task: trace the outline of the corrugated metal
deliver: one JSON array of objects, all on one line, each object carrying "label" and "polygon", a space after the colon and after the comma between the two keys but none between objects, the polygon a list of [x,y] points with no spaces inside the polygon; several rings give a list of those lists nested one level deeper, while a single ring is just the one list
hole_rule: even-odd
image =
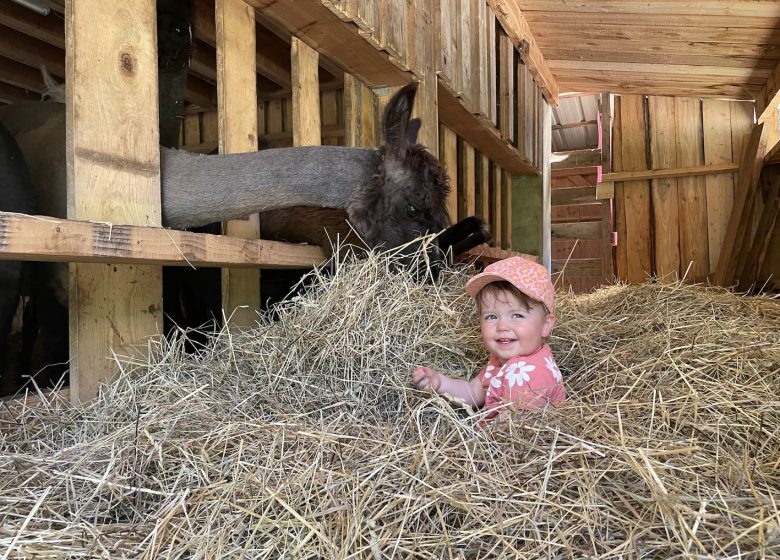
[{"label": "corrugated metal", "polygon": [[[553,125],[560,124],[570,124],[588,121],[597,120],[598,108],[598,95],[585,95],[565,97],[560,98],[558,107],[553,108]],[[597,124],[589,125],[552,131],[552,151],[556,152],[592,148],[597,147],[598,141]]]}]

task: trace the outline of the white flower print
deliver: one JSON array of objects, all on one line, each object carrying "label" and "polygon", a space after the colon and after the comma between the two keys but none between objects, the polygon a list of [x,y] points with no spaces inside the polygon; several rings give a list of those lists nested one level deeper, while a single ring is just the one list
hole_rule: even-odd
[{"label": "white flower print", "polygon": [[509,387],[518,386],[522,386],[524,382],[529,382],[530,378],[529,373],[535,370],[535,366],[527,363],[523,361],[519,361],[505,366],[506,374],[505,376]]},{"label": "white flower print", "polygon": [[545,359],[545,364],[547,368],[556,380],[558,382],[562,382],[562,376],[559,369],[552,356],[546,356]]},{"label": "white flower print", "polygon": [[495,366],[491,365],[487,365],[485,369],[484,378],[487,379],[491,379],[489,378],[493,375],[493,371],[495,368]]}]

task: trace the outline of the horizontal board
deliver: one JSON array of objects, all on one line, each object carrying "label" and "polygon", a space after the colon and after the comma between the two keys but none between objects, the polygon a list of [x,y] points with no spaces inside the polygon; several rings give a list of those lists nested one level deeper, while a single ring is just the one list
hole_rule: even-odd
[{"label": "horizontal board", "polygon": [[551,190],[551,204],[554,206],[593,203],[596,201],[596,186],[582,186],[584,187],[559,188]]},{"label": "horizontal board", "polygon": [[598,239],[602,237],[602,226],[601,222],[575,222],[571,223],[551,224],[551,234],[553,238],[568,238],[591,239]]},{"label": "horizontal board", "polygon": [[585,259],[552,259],[552,269],[554,274],[564,272],[565,275],[576,276],[596,276],[600,277],[602,274],[602,262],[600,258],[589,258]]}]

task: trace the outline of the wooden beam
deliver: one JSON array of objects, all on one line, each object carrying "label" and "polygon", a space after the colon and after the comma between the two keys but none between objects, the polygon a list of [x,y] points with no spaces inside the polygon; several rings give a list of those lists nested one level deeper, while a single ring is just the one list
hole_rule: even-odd
[{"label": "wooden beam", "polygon": [[571,168],[593,167],[601,165],[602,156],[602,152],[600,148],[594,149],[585,149],[562,152],[556,152],[552,154],[552,159],[558,159],[561,161],[556,161],[551,164],[553,170]]},{"label": "wooden beam", "polygon": [[149,264],[166,266],[221,267],[242,268],[299,268],[312,266],[326,259],[326,253],[319,246],[291,244],[267,240],[255,240],[151,227],[112,224],[104,222],[91,222],[0,212],[0,260],[11,260],[132,264]]},{"label": "wooden beam", "polygon": [[5,103],[16,103],[23,102],[40,101],[40,95],[34,93],[24,89],[1,82],[0,83],[0,102]]},{"label": "wooden beam", "polygon": [[301,39],[324,57],[329,59],[345,72],[348,72],[370,87],[382,85],[399,86],[408,83],[413,77],[412,73],[401,69],[391,62],[389,55],[386,51],[377,50],[362,36],[357,25],[343,22],[336,13],[330,9],[321,0],[247,0],[247,3],[257,9],[259,14],[283,30]]},{"label": "wooden beam", "polygon": [[554,206],[573,205],[586,204],[590,203],[594,204],[598,202],[596,198],[596,186],[580,186],[582,187],[560,188],[552,189],[551,194],[551,204]]},{"label": "wooden beam", "polygon": [[490,246],[486,244],[482,244],[458,256],[458,261],[468,261],[474,259],[479,261],[488,263],[516,256],[521,256],[534,262],[539,262],[539,257],[537,256],[499,248]]},{"label": "wooden beam", "polygon": [[755,109],[758,122],[764,122],[768,115],[766,114],[770,111],[777,112],[780,107],[780,61],[778,61],[760,92],[756,97],[755,102]]},{"label": "wooden beam", "polygon": [[517,2],[510,0],[488,0],[488,3],[520,54],[523,61],[529,68],[536,82],[551,106],[557,106],[559,91],[558,85],[547,63],[538,46],[529,26],[521,12]]},{"label": "wooden beam", "polygon": [[[120,4],[101,0],[68,0],[66,14],[67,63],[66,148],[68,192],[68,215],[70,219],[104,221],[138,225],[157,225],[161,223],[160,166],[157,81],[156,28],[155,2],[151,0],[128,0]],[[145,338],[162,330],[162,272],[160,266],[78,263],[70,265],[70,366],[71,398],[75,401],[88,401],[96,396],[100,385],[113,377],[115,369],[112,353],[136,353],[135,344],[142,343],[137,351],[146,352]]]},{"label": "wooden beam", "polygon": [[47,43],[28,36],[13,29],[0,25],[0,55],[31,67],[40,73],[40,67],[44,65],[49,73],[63,79],[65,75],[65,53],[63,49],[55,47]]},{"label": "wooden beam", "polygon": [[603,174],[603,182],[616,182],[678,177],[687,177],[712,174],[733,173],[739,171],[739,163],[723,163],[717,164],[669,169],[663,169],[629,172],[620,172]]},{"label": "wooden beam", "polygon": [[552,128],[553,131],[565,130],[583,127],[598,124],[598,120],[585,120],[580,122],[557,124],[553,125]]},{"label": "wooden beam", "polygon": [[[254,10],[241,0],[215,0],[215,14],[217,53],[219,153],[240,153],[256,151],[258,146],[257,123],[257,103],[255,61],[256,54]],[[257,270],[241,270],[226,268],[222,270],[222,300],[226,316],[230,317],[232,325],[239,327],[250,327],[256,323],[256,312],[260,307],[260,278]],[[224,234],[247,239],[258,239],[260,234],[259,215],[254,214],[243,219],[231,220],[223,224]]]},{"label": "wooden beam", "polygon": [[0,23],[19,32],[64,50],[65,46],[65,36],[63,20],[53,13],[43,16],[33,12],[13,2],[0,2]]}]

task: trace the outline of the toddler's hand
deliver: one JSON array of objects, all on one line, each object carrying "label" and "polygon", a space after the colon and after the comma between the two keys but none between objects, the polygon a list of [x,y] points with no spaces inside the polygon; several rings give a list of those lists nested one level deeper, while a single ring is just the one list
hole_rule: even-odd
[{"label": "toddler's hand", "polygon": [[417,366],[412,373],[413,383],[421,390],[425,390],[430,389],[437,392],[441,384],[441,377],[439,373],[428,367],[422,366]]}]

